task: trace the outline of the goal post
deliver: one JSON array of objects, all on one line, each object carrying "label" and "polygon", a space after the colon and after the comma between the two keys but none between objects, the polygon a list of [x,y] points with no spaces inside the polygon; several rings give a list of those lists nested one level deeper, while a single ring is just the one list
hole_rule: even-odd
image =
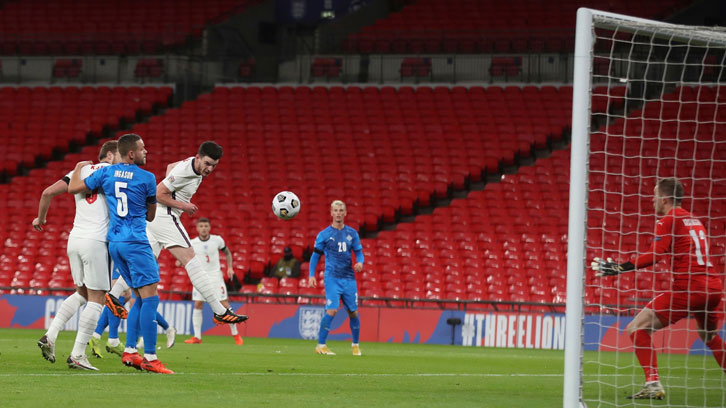
[{"label": "goal post", "polygon": [[[588,288],[588,251],[620,258],[621,263],[628,256],[648,248],[636,237],[654,225],[651,208],[643,207],[658,177],[674,176],[684,181],[689,203],[696,202],[697,190],[708,183],[709,200],[714,199],[716,181],[726,182],[726,157],[720,159],[719,151],[726,155],[726,96],[726,88],[719,93],[726,57],[726,30],[715,28],[677,25],[584,8],[580,8],[577,13],[574,67],[567,261],[566,331],[563,400],[564,408],[586,407],[589,402],[599,406],[618,406],[633,405],[627,400],[593,400],[583,396],[586,323],[586,311],[615,299],[615,306],[621,306],[619,297],[612,298],[596,290],[594,280]],[[619,224],[614,229],[602,227],[597,247],[589,246],[588,211],[604,213],[597,222],[615,218]],[[627,128],[630,112],[641,110],[639,128]],[[708,221],[718,211],[709,204],[697,217]],[[708,144],[708,132],[712,132],[711,162],[698,147]],[[608,247],[612,236],[631,233],[627,240],[617,239],[615,248]],[[592,188],[590,181],[592,169],[603,181]],[[604,99],[604,112],[596,108],[596,99]],[[712,393],[721,393],[722,400],[726,399],[726,392],[713,386]],[[631,369],[634,374],[639,368],[636,362]],[[696,92],[696,96],[683,96],[689,92]],[[692,144],[691,157],[686,157]],[[678,109],[674,115],[668,108]],[[614,399],[622,397],[614,391]],[[610,129],[620,125],[622,130]],[[613,183],[615,190],[607,191]],[[637,162],[639,166],[625,166]]]}]

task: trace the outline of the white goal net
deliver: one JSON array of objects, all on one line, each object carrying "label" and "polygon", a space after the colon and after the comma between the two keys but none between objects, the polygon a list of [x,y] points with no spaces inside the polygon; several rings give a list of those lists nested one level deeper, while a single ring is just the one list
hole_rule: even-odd
[{"label": "white goal net", "polygon": [[[593,257],[624,263],[650,250],[657,219],[653,205],[655,181],[669,176],[680,180],[685,190],[682,206],[702,222],[707,232],[708,247],[701,250],[713,266],[712,271],[723,279],[726,236],[726,82],[725,61],[726,31],[716,28],[680,26],[584,9],[578,11],[573,108],[568,259],[567,331],[563,406],[631,407],[634,401],[627,398],[640,390],[645,382],[644,371],[634,353],[632,341],[625,328],[639,310],[660,293],[671,290],[671,264],[665,262],[612,277],[596,277],[589,267]],[[665,395],[663,402],[641,401],[644,406],[697,407],[726,407],[726,375],[699,337],[693,318],[682,320],[652,334],[652,342]],[[724,300],[719,307],[719,332],[724,337]]]}]

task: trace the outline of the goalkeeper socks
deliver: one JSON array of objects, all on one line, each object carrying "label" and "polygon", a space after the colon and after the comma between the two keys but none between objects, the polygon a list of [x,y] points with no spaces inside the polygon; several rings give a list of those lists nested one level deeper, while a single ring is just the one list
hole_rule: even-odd
[{"label": "goalkeeper socks", "polygon": [[78,323],[78,329],[76,339],[71,355],[74,356],[84,355],[85,353],[86,347],[92,336],[93,332],[103,308],[103,304],[92,302],[88,302],[86,306],[80,315]]},{"label": "goalkeeper socks", "polygon": [[59,333],[70,319],[77,312],[79,308],[87,302],[86,299],[77,292],[66,298],[62,303],[50,325],[48,330],[46,333],[48,339],[51,343],[55,343]]},{"label": "goalkeeper socks", "polygon": [[646,382],[657,381],[659,380],[657,365],[657,357],[652,345],[652,339],[650,333],[645,330],[636,330],[630,336],[633,342],[635,353],[644,371],[646,378]]},{"label": "goalkeeper socks", "polygon": [[218,288],[215,288],[211,279],[209,279],[209,274],[204,270],[201,262],[197,256],[194,256],[185,266],[186,271],[194,287],[201,293],[205,300],[210,306],[215,314],[221,315],[226,312],[226,308],[221,304],[217,295]]},{"label": "goalkeeper socks", "polygon": [[192,320],[193,325],[194,337],[201,339],[202,337],[203,309],[193,309]]},{"label": "goalkeeper socks", "polygon": [[712,351],[714,357],[726,374],[726,344],[720,336],[717,333],[712,340],[706,344]]},{"label": "goalkeeper socks", "polygon": [[156,319],[159,300],[158,295],[143,298],[143,303],[140,309],[140,327],[144,342],[144,355],[151,355],[155,356],[156,352],[157,336],[157,323]]},{"label": "goalkeeper socks", "polygon": [[101,338],[103,332],[109,324],[108,316],[110,313],[109,309],[104,307],[98,320],[94,333],[93,338]]},{"label": "goalkeeper socks", "polygon": [[[121,319],[115,316],[111,311],[106,308],[106,310],[108,317],[109,336],[109,340],[114,339],[118,339],[118,331]],[[118,298],[121,304],[125,304],[125,297],[121,296],[123,297]]]},{"label": "goalkeeper socks", "polygon": [[169,328],[169,324],[168,323],[161,314],[157,311],[156,314],[156,320],[159,326],[161,326],[163,330],[167,330]]},{"label": "goalkeeper socks", "polygon": [[322,345],[326,344],[327,337],[329,332],[331,323],[334,317],[326,313],[325,314],[320,324],[318,344]]},{"label": "goalkeeper socks", "polygon": [[126,350],[131,349],[136,350],[136,344],[139,336],[140,328],[140,314],[142,306],[144,301],[140,298],[137,297],[131,309],[128,314],[127,323]]},{"label": "goalkeeper socks", "polygon": [[352,335],[352,343],[354,344],[358,344],[359,342],[360,326],[360,320],[358,315],[354,317],[349,317],[349,322]]}]

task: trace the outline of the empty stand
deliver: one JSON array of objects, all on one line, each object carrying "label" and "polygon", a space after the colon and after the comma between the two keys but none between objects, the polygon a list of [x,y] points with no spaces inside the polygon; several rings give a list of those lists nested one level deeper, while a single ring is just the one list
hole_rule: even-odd
[{"label": "empty stand", "polygon": [[141,79],[148,78],[159,78],[163,75],[164,64],[163,60],[154,58],[155,59],[142,59],[138,60],[134,72],[136,77]]},{"label": "empty stand", "polygon": [[336,78],[340,76],[342,71],[342,58],[316,58],[311,67],[311,76],[314,78],[323,78],[327,79],[332,78]]},{"label": "empty stand", "polygon": [[[557,3],[557,7],[535,0],[517,0],[502,2],[495,0],[474,1],[462,0],[441,1],[437,0],[415,0],[402,9],[348,37],[343,46],[347,51],[357,53],[394,53],[398,54],[445,53],[481,53],[572,52],[574,48],[574,28],[577,8],[584,5],[581,1],[570,0]],[[635,2],[624,0],[595,0],[587,3],[587,7],[629,15],[661,20],[692,2],[687,0],[645,1]]]},{"label": "empty stand", "polygon": [[[3,148],[7,158],[1,170],[7,174],[14,175],[19,164],[29,168],[34,166],[36,157],[40,157],[46,160],[50,159],[54,149],[65,153],[71,144],[84,145],[88,134],[95,134],[98,138],[105,127],[117,127],[121,120],[134,118],[138,110],[150,114],[153,104],[166,104],[171,92],[171,88],[146,88],[136,87],[128,88],[90,87],[1,87],[0,92],[0,137],[8,142]],[[70,59],[66,69],[78,67]]]},{"label": "empty stand", "polygon": [[76,78],[80,75],[82,67],[82,60],[78,59],[58,59],[54,64],[52,72],[52,76],[55,78]]},{"label": "empty stand", "polygon": [[199,37],[206,24],[220,21],[259,2],[259,0],[212,0],[201,2],[190,0],[144,0],[99,2],[91,0],[72,1],[54,0],[7,1],[0,10],[0,54],[36,55],[43,54],[61,55],[100,54],[153,54],[173,46],[184,44],[189,37]]}]

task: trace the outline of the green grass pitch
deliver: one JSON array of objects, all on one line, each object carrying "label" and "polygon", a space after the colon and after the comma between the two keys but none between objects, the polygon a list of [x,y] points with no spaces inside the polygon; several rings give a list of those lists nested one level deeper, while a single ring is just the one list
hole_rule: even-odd
[{"label": "green grass pitch", "polygon": [[[246,338],[244,346],[236,346],[230,337],[206,336],[202,345],[183,344],[187,336],[178,336],[175,348],[159,350],[159,357],[177,375],[160,375],[140,372],[122,365],[117,356],[106,353],[103,359],[89,358],[100,372],[73,371],[64,364],[76,333],[61,332],[56,349],[57,363],[44,361],[35,343],[43,332],[24,329],[0,329],[0,407],[82,407],[91,406],[114,407],[317,407],[562,407],[563,351],[518,350],[435,345],[362,343],[362,357],[351,356],[349,342],[328,342],[336,356],[314,355],[315,341]],[[725,406],[724,376],[710,356],[662,356],[661,372],[668,394],[668,400],[632,403],[624,398],[642,384],[642,372],[630,354],[586,353],[585,394],[589,406]],[[607,365],[593,364],[598,358]],[[158,343],[163,344],[164,336],[160,334]]]}]

